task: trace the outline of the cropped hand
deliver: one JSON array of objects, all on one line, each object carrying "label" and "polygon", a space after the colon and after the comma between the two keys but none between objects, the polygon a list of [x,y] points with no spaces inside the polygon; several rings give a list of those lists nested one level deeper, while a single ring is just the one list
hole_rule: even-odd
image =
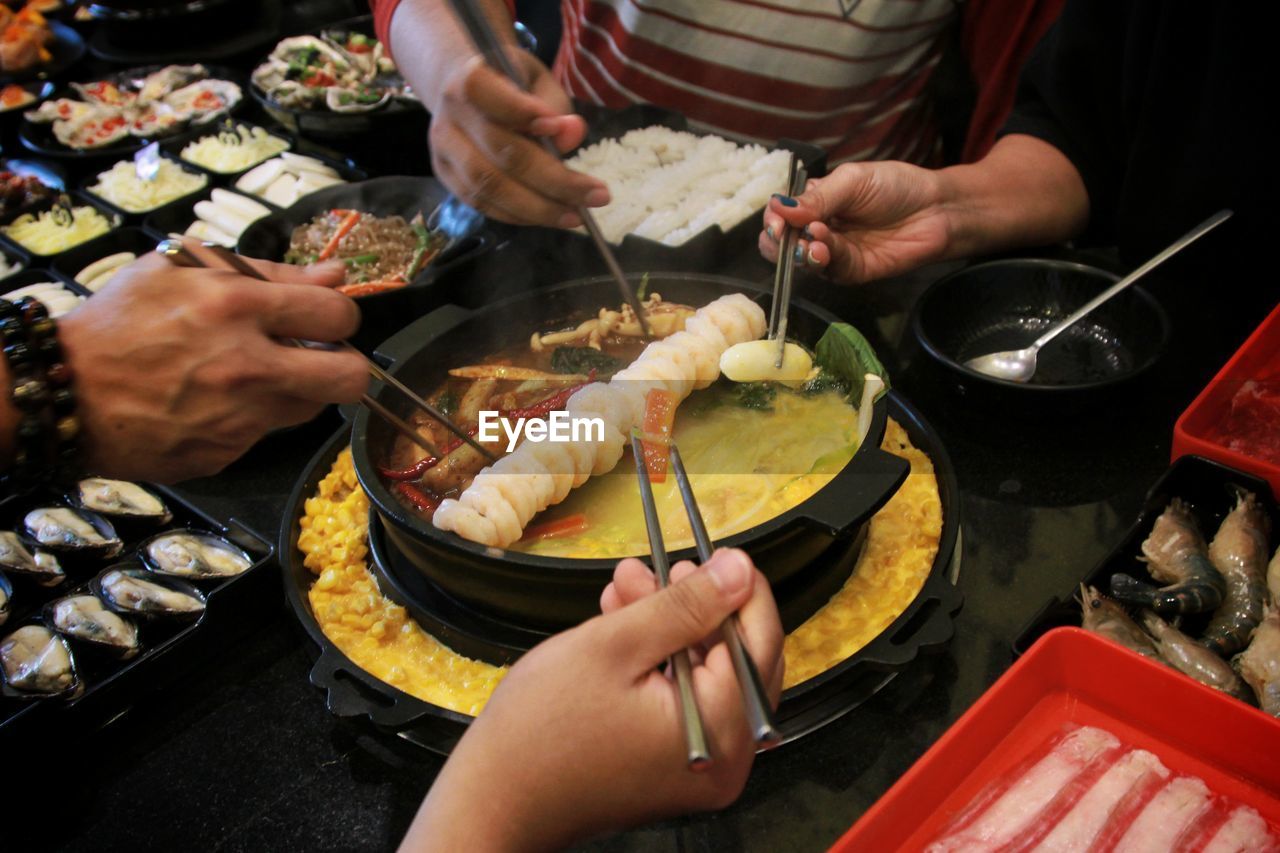
[{"label": "cropped hand", "polygon": [[949,225],[942,205],[937,172],[898,162],[844,163],[825,178],[810,181],[792,207],[776,196],[768,204],[758,248],[768,260],[776,262],[783,222],[807,230],[798,242],[798,261],[842,283],[861,283],[894,275],[942,258],[948,247]]},{"label": "cropped hand", "polygon": [[580,145],[586,134],[585,121],[572,113],[571,101],[545,66],[527,52],[511,47],[510,55],[515,67],[531,81],[530,91],[525,93],[476,55],[448,77],[431,109],[430,144],[434,173],[458,196],[487,215],[512,224],[572,227],[582,224],[574,209],[580,206],[604,206],[610,198],[603,182],[568,168],[546,150],[536,137],[551,138],[562,154]]},{"label": "cropped hand", "polygon": [[[740,613],[744,640],[776,705],[782,676],[782,632],[768,584],[741,550],[721,550],[701,569],[685,563],[672,570],[677,582],[659,592],[648,569],[636,559],[622,560],[603,601],[606,613],[535,647],[514,666],[443,769],[405,840],[402,850],[451,849],[454,842],[477,849],[548,849],[596,833],[678,813],[721,808],[733,801],[744,786],[755,752],[727,648],[718,641],[718,625],[735,610]],[[688,769],[677,690],[673,681],[657,670],[676,650],[694,647],[694,685],[713,763],[701,772]]]},{"label": "cropped hand", "polygon": [[269,430],[310,420],[325,404],[355,401],[367,387],[367,365],[355,354],[302,350],[274,340],[292,337],[324,341],[342,340],[358,328],[359,312],[352,300],[328,288],[341,280],[341,269],[325,266],[309,269],[263,262],[253,262],[273,282],[262,282],[225,270],[178,268],[152,253],[119,272],[99,293],[60,320],[60,336],[74,374],[88,468],[103,475],[168,482],[214,473],[238,457]]}]

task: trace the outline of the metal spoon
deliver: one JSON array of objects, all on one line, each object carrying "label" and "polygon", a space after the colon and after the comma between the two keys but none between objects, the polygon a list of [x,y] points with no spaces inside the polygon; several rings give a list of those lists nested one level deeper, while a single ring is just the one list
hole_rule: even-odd
[{"label": "metal spoon", "polygon": [[1029,346],[1023,349],[997,352],[973,358],[965,362],[965,366],[977,372],[999,379],[1022,383],[1029,381],[1036,372],[1038,351],[1055,338],[1064,330],[1131,285],[1151,270],[1232,216],[1233,211],[1225,208],[1198,225],[1131,273],[1090,301],[1039,337]]},{"label": "metal spoon", "polygon": [[134,154],[135,172],[139,179],[145,182],[153,181],[157,177],[160,167],[161,156],[158,142],[152,142]]}]

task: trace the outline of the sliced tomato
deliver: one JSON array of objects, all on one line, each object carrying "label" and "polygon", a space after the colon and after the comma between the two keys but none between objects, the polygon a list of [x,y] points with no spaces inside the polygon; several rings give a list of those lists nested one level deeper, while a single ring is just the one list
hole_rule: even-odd
[{"label": "sliced tomato", "polygon": [[646,397],[646,405],[642,431],[642,446],[651,482],[658,483],[665,483],[669,459],[669,443],[671,439],[676,410],[679,401],[675,394],[665,389],[656,388],[649,391]]},{"label": "sliced tomato", "polygon": [[584,512],[571,515],[528,527],[522,538],[527,541],[562,537],[574,535],[586,531],[590,526],[590,522]]}]

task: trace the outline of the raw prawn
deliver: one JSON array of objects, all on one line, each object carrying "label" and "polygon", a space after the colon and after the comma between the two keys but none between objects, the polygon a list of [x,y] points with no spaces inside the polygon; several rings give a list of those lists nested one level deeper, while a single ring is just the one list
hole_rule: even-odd
[{"label": "raw prawn", "polygon": [[1119,604],[1101,595],[1096,588],[1081,583],[1080,600],[1083,616],[1083,628],[1144,656],[1157,660],[1161,657],[1150,637],[1129,616]]},{"label": "raw prawn", "polygon": [[1201,641],[1207,648],[1224,657],[1228,657],[1245,648],[1254,629],[1262,619],[1269,598],[1264,575],[1270,522],[1254,494],[1242,490],[1238,493],[1236,505],[1224,520],[1209,547],[1210,560],[1223,577],[1226,585],[1224,598],[1202,635]]},{"label": "raw prawn", "polygon": [[1256,693],[1262,710],[1274,716],[1280,717],[1280,605],[1274,606],[1254,631],[1251,641],[1245,651],[1235,658],[1234,664],[1238,672]]},{"label": "raw prawn", "polygon": [[1157,588],[1124,574],[1113,575],[1111,582],[1112,597],[1125,604],[1150,608],[1160,614],[1197,613],[1215,609],[1221,604],[1225,588],[1225,581],[1209,559],[1204,540],[1187,506],[1176,497],[1157,519],[1150,534],[1142,544],[1141,549],[1152,577],[1169,585]]},{"label": "raw prawn", "polygon": [[1215,688],[1253,705],[1253,696],[1250,690],[1228,663],[1169,624],[1151,611],[1143,611],[1142,624],[1152,635],[1162,660],[1173,668],[1208,686]]},{"label": "raw prawn", "polygon": [[1270,595],[1273,602],[1280,604],[1280,548],[1278,548],[1269,564],[1267,572],[1267,582]]}]

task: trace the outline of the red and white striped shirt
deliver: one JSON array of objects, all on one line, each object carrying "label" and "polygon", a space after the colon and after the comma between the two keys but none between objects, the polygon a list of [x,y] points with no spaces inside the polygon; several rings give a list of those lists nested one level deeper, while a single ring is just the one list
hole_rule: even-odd
[{"label": "red and white striped shirt", "polygon": [[[563,35],[554,70],[563,87],[575,98],[617,109],[635,103],[650,103],[685,114],[693,127],[740,140],[771,144],[784,137],[812,143],[827,149],[831,161],[897,159],[926,164],[936,161],[939,146],[927,87],[947,31],[958,13],[956,0],[562,0]],[[397,0],[372,0],[383,34]]]}]

